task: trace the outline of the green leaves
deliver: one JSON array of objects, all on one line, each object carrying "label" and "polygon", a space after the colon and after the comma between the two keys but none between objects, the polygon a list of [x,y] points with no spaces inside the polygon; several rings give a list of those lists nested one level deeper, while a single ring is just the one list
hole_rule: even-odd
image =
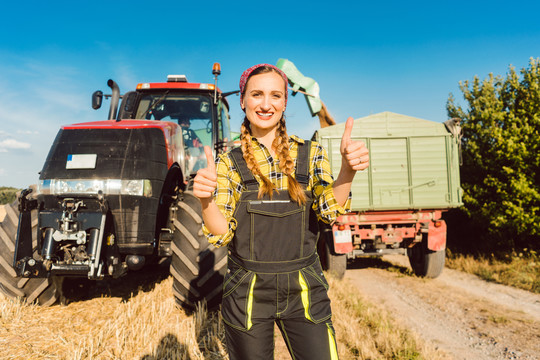
[{"label": "green leaves", "polygon": [[8,187],[0,187],[0,205],[12,203],[16,198],[16,192],[19,190],[14,188]]},{"label": "green leaves", "polygon": [[448,117],[458,117],[462,119],[463,135],[463,147],[462,186],[464,190],[464,211],[480,235],[475,241],[481,241],[484,247],[502,246],[508,247],[538,246],[540,236],[540,59],[530,59],[528,68],[521,69],[518,74],[512,66],[505,77],[490,75],[482,81],[476,76],[470,81],[466,80],[459,83],[466,104],[464,108],[456,104],[454,96],[450,94],[447,104]]}]

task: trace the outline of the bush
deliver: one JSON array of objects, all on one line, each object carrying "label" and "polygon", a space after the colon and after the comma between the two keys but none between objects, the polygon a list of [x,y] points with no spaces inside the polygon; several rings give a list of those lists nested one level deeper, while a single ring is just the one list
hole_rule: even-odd
[{"label": "bush", "polygon": [[459,225],[460,244],[474,244],[472,247],[490,252],[494,249],[511,249],[528,247],[538,248],[540,234],[540,59],[530,59],[529,67],[521,69],[520,76],[511,66],[505,78],[491,74],[483,82],[476,76],[470,81],[460,82],[460,87],[467,105],[465,109],[457,105],[451,93],[447,105],[447,111],[450,118],[458,117],[462,119],[463,136],[463,164],[461,171],[464,207],[452,220],[468,223]]},{"label": "bush", "polygon": [[0,205],[4,204],[8,204],[11,203],[16,200],[16,194],[19,189],[8,187],[0,187]]}]

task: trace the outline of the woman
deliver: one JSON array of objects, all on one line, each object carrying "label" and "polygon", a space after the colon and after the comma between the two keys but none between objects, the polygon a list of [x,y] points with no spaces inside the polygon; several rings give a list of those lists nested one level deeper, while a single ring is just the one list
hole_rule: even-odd
[{"label": "woman", "polygon": [[337,179],[333,181],[326,153],[319,144],[287,135],[284,114],[287,102],[287,77],[282,71],[269,64],[260,64],[245,70],[240,80],[241,106],[246,115],[241,128],[241,147],[220,155],[215,166],[210,148],[205,148],[208,164],[208,168],[199,170],[194,180],[193,193],[200,199],[203,209],[204,231],[209,241],[217,246],[229,245],[228,269],[223,286],[222,313],[226,331],[226,338],[230,359],[273,359],[274,345],[273,340],[274,322],[279,327],[293,359],[337,359],[337,351],[331,319],[330,301],[327,295],[328,285],[323,275],[316,251],[318,232],[318,219],[330,223],[348,207],[351,183],[357,170],[366,169],[369,161],[368,151],[363,143],[350,141],[353,119],[348,119],[341,145],[342,167]]}]

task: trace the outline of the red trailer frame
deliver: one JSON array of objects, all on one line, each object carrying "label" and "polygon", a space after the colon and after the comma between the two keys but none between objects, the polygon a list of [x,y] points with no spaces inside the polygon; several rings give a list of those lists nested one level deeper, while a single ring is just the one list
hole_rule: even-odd
[{"label": "red trailer frame", "polygon": [[338,217],[332,228],[334,243],[334,249],[337,254],[345,254],[361,249],[362,243],[368,240],[390,249],[409,248],[422,241],[423,234],[427,234],[428,241],[427,246],[429,250],[438,251],[445,249],[446,245],[446,223],[441,218],[443,210],[425,210],[423,211],[398,211],[376,212],[352,212]]}]

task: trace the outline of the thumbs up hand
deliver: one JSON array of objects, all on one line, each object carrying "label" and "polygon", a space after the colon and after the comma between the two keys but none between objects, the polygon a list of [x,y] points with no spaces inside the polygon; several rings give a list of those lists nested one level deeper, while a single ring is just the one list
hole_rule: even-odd
[{"label": "thumbs up hand", "polygon": [[351,137],[354,121],[350,116],[347,120],[341,142],[340,150],[342,157],[342,169],[357,172],[366,169],[369,165],[369,152],[364,142],[360,141],[353,141]]},{"label": "thumbs up hand", "polygon": [[199,169],[194,179],[193,189],[193,193],[197,198],[202,199],[210,199],[213,195],[213,193],[217,186],[217,176],[215,164],[211,148],[208,146],[204,146],[204,151],[206,156],[207,162],[207,168]]}]

